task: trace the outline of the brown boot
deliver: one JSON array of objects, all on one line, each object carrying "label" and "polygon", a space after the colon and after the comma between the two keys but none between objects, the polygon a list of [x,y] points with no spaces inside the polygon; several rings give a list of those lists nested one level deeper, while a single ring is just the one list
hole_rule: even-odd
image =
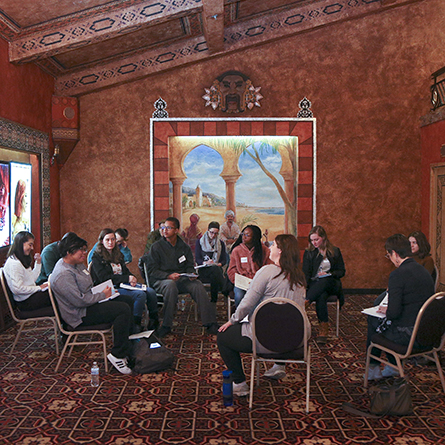
[{"label": "brown boot", "polygon": [[327,342],[329,330],[329,323],[327,322],[320,322],[319,327],[319,335],[316,339],[317,343],[324,344],[328,343]]}]

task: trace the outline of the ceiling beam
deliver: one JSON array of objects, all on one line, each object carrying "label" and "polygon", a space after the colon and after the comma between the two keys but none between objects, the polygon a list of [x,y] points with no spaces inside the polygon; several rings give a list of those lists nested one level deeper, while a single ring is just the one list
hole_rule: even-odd
[{"label": "ceiling beam", "polygon": [[175,16],[183,16],[194,12],[202,11],[202,0],[186,0],[178,2],[161,3],[155,0],[148,0],[136,5],[104,13],[100,12],[84,19],[73,18],[71,22],[56,26],[45,27],[44,31],[40,31],[15,39],[9,43],[9,62],[21,63],[41,59],[94,43],[100,42],[127,33],[135,31],[143,27],[167,21]]},{"label": "ceiling beam", "polygon": [[203,20],[204,34],[206,38],[208,48],[211,54],[220,52],[224,50],[224,0],[202,0],[203,8],[202,16]]}]

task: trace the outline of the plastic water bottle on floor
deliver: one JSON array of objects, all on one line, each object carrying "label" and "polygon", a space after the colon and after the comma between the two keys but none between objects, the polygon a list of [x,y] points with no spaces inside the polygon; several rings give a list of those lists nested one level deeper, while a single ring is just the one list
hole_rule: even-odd
[{"label": "plastic water bottle on floor", "polygon": [[224,370],[223,373],[223,383],[222,388],[223,398],[223,402],[224,406],[228,407],[233,405],[233,390],[232,371],[228,370]]},{"label": "plastic water bottle on floor", "polygon": [[181,311],[185,311],[186,303],[185,304],[185,299],[183,298],[179,301],[178,302],[178,309]]},{"label": "plastic water bottle on floor", "polygon": [[98,387],[100,382],[99,381],[99,368],[97,362],[93,362],[93,365],[91,369],[91,386],[96,387]]}]

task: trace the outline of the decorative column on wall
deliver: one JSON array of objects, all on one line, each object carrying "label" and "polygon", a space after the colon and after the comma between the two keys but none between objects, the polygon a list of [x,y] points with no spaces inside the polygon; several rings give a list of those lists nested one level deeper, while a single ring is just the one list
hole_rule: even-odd
[{"label": "decorative column on wall", "polygon": [[54,143],[54,153],[50,163],[53,164],[57,158],[58,165],[63,165],[70,155],[79,140],[79,111],[77,98],[73,97],[52,96],[52,135]]}]

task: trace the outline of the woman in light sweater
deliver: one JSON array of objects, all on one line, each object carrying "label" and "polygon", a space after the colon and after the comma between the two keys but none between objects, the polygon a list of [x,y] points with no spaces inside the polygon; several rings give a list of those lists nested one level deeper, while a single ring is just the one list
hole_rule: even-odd
[{"label": "woman in light sweater", "polygon": [[[297,302],[304,311],[305,291],[305,280],[304,275],[299,265],[300,261],[300,253],[297,239],[292,235],[278,235],[270,248],[270,258],[274,264],[264,266],[256,274],[245,296],[229,321],[220,327],[217,339],[219,351],[228,369],[232,371],[234,384],[233,389],[234,394],[240,396],[248,395],[249,391],[242,365],[240,354],[242,352],[248,353],[252,351],[252,334],[250,322],[240,322],[247,316],[251,317],[256,307],[264,300],[278,297],[287,298]],[[274,367],[282,366],[277,363]]]},{"label": "woman in light sweater", "polygon": [[36,285],[41,269],[41,258],[39,252],[34,255],[35,264],[33,268],[31,267],[33,259],[31,254],[34,248],[34,235],[26,231],[22,231],[17,233],[11,246],[8,253],[8,257],[3,268],[4,275],[13,295],[14,299],[19,310],[26,311],[31,311],[47,307],[52,307],[47,289],[47,283]]}]

